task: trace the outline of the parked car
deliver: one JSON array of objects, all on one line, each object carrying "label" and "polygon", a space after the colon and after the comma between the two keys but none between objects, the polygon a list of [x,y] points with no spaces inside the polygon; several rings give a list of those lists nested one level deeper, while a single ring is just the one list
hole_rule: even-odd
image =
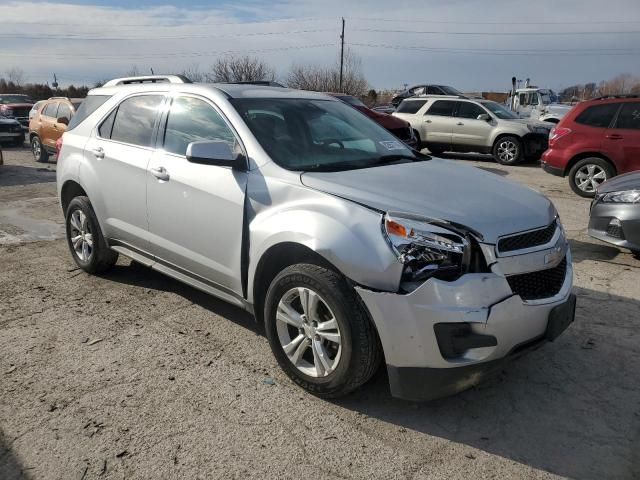
[{"label": "parked car", "polygon": [[514,94],[508,98],[507,103],[514,112],[521,118],[529,118],[556,124],[571,110],[572,106],[559,103],[558,97],[553,90],[543,89],[536,87],[526,87],[528,88],[517,89]]},{"label": "parked car", "polygon": [[406,121],[387,114],[375,111],[369,108],[361,101],[357,98],[351,95],[336,93],[327,93],[330,95],[346,103],[367,116],[382,126],[412,148],[419,148],[415,133],[411,125]]},{"label": "parked car", "polygon": [[40,162],[44,162],[48,161],[49,156],[56,153],[56,144],[66,130],[67,126],[84,99],[78,98],[70,99],[66,97],[53,97],[43,102],[31,120],[29,126],[29,139],[32,152],[36,161]]},{"label": "parked car", "polygon": [[404,99],[416,96],[427,95],[436,95],[455,96],[464,97],[464,94],[456,89],[445,85],[417,85],[412,87],[411,87],[395,96],[391,100],[392,105],[397,107]]},{"label": "parked car", "polygon": [[422,147],[426,146],[435,156],[446,151],[492,153],[497,162],[507,165],[513,165],[523,161],[537,159],[546,148],[550,128],[548,124],[518,118],[515,114],[496,102],[454,97],[425,96],[405,99],[393,115],[410,122],[416,132]]},{"label": "parked car", "polygon": [[57,168],[58,192],[65,218],[68,246],[75,263],[87,273],[101,273],[115,264],[119,253],[253,313],[265,326],[266,337],[280,366],[296,384],[320,397],[339,397],[367,382],[384,357],[393,395],[418,401],[454,393],[469,387],[506,360],[556,338],[574,319],[571,252],[554,205],[544,195],[479,169],[425,156],[411,149],[375,122],[335,98],[318,93],[270,87],[186,83],[178,76],[165,76],[165,83],[135,83],[135,79],[115,79],[91,91],[63,137]]},{"label": "parked car", "polygon": [[33,118],[39,109],[45,102],[45,100],[40,100],[35,103],[32,107],[28,114],[28,118],[30,122],[32,118]]},{"label": "parked car", "polygon": [[23,144],[25,139],[25,134],[21,124],[17,120],[8,118],[0,117],[0,143],[4,142],[14,146],[18,146]]},{"label": "parked car", "polygon": [[569,185],[576,194],[585,197],[593,197],[599,185],[616,175],[640,169],[640,95],[628,95],[626,96],[607,96],[579,103],[552,131],[549,140],[549,148],[542,156],[542,168],[549,173],[560,176],[568,176]]},{"label": "parked car", "polygon": [[25,131],[29,129],[29,113],[34,103],[32,99],[26,95],[18,94],[0,94],[0,117],[18,120]]},{"label": "parked car", "polygon": [[622,248],[630,249],[635,256],[640,258],[640,171],[620,175],[611,179],[600,185],[591,206],[588,233],[593,237],[612,244]]}]

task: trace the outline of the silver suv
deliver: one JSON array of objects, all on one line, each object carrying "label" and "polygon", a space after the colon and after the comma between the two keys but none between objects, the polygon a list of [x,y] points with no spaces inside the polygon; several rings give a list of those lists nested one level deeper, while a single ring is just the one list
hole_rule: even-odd
[{"label": "silver suv", "polygon": [[446,151],[491,153],[500,164],[512,165],[527,160],[538,159],[547,148],[549,133],[552,125],[521,118],[494,101],[468,99],[459,97],[423,96],[404,100],[393,115],[410,122],[420,140],[422,146],[426,146],[435,155]]},{"label": "silver suv", "polygon": [[574,319],[571,253],[554,206],[543,195],[487,172],[415,153],[382,127],[339,100],[321,94],[263,86],[223,84],[192,84],[179,77],[115,79],[88,95],[63,136],[57,171],[58,191],[65,216],[68,243],[73,260],[89,274],[110,268],[121,254],[254,313],[265,326],[267,339],[280,366],[295,383],[318,396],[336,397],[352,391],[372,377],[382,360],[386,363],[393,396],[422,401],[466,389],[507,359],[557,337]]}]

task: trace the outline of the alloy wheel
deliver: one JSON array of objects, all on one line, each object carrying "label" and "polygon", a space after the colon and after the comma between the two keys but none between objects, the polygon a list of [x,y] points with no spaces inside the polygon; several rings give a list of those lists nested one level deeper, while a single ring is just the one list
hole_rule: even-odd
[{"label": "alloy wheel", "polygon": [[72,246],[75,253],[81,261],[88,262],[93,254],[93,235],[86,215],[82,210],[78,209],[73,211],[70,217],[70,228],[69,233]]},{"label": "alloy wheel", "polygon": [[588,193],[594,193],[599,185],[607,180],[607,173],[603,168],[595,164],[586,164],[577,170],[575,174],[575,185],[582,191]]},{"label": "alloy wheel", "polygon": [[301,373],[313,377],[326,377],[336,369],[340,361],[342,351],[341,334],[336,318],[326,302],[317,292],[305,287],[299,287],[288,290],[282,297],[278,305],[276,316],[276,328],[281,347],[289,360]]},{"label": "alloy wheel", "polygon": [[36,159],[40,159],[41,153],[41,148],[42,148],[39,140],[36,136],[32,141],[32,150],[33,154]]},{"label": "alloy wheel", "polygon": [[510,163],[516,160],[518,155],[518,145],[514,142],[509,140],[505,140],[500,142],[498,146],[497,153],[500,160],[506,163]]}]

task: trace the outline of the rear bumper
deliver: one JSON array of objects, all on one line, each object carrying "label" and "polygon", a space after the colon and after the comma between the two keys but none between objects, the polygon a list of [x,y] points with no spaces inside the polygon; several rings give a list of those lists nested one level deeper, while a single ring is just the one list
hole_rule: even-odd
[{"label": "rear bumper", "polygon": [[564,156],[560,151],[553,149],[548,149],[542,154],[541,161],[541,165],[544,171],[551,174],[558,176],[564,177],[565,175],[566,166],[570,160]]}]

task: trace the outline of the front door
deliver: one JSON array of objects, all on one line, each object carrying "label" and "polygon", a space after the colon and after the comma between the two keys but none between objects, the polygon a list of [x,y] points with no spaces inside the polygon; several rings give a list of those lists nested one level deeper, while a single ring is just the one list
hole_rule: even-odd
[{"label": "front door", "polygon": [[220,166],[192,163],[185,158],[188,143],[203,140],[220,140],[228,142],[234,151],[240,152],[240,144],[235,134],[217,108],[208,100],[197,96],[181,95],[174,98],[170,107],[164,128],[160,133],[158,149],[149,163],[147,174],[147,205],[151,247],[157,261],[200,281],[205,280],[220,290],[237,295],[242,293],[241,280],[241,258],[246,172]]},{"label": "front door", "polygon": [[52,140],[56,133],[54,127],[57,122],[57,113],[59,105],[59,102],[50,102],[44,107],[40,116],[39,117],[39,133],[42,145],[46,147],[49,151],[55,148],[55,140]]},{"label": "front door", "polygon": [[640,102],[625,102],[619,112],[614,126],[606,131],[603,142],[603,149],[614,161],[619,174],[640,169]]},{"label": "front door", "polygon": [[454,117],[455,101],[447,100],[437,100],[433,102],[424,115],[423,120],[425,126],[426,142],[434,146],[450,147],[451,143],[453,127],[457,120]]},{"label": "front door", "polygon": [[490,146],[490,138],[493,127],[492,122],[494,122],[493,117],[488,120],[478,119],[478,115],[488,115],[488,112],[478,105],[471,102],[459,101],[456,113],[456,120],[452,133],[452,144],[470,148],[477,147],[486,147]]}]

